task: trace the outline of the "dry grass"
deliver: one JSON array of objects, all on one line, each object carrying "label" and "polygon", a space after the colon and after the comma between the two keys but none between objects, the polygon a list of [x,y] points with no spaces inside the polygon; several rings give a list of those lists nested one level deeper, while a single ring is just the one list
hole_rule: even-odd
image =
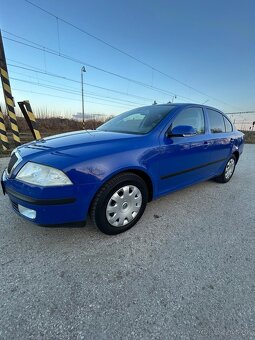
[{"label": "dry grass", "polygon": [[250,144],[255,144],[255,131],[242,131],[245,135],[245,143]]},{"label": "dry grass", "polygon": [[[72,119],[56,117],[42,117],[37,119],[37,125],[42,137],[46,137],[48,136],[66,132],[81,130],[82,128],[82,122]],[[22,144],[33,140],[33,137],[27,124],[24,118],[18,116],[17,119],[20,135],[21,142]],[[12,136],[10,125],[8,118],[5,115],[5,124],[9,141],[10,146],[9,150],[4,152],[0,145],[0,157],[8,156],[15,146],[13,141]],[[99,120],[90,119],[85,121],[85,129],[95,129],[99,126],[105,121]]]},{"label": "dry grass", "polygon": [[[46,132],[46,133],[54,131],[59,131],[66,132],[70,131],[81,130],[82,128],[82,122],[72,119],[56,117],[51,117],[53,118],[38,118],[37,121],[37,125],[39,130],[42,134]],[[103,121],[101,120],[95,120],[91,119],[85,121],[85,129],[95,129],[103,123]],[[20,132],[30,132],[30,130],[24,118],[22,117],[17,117],[17,121]],[[5,125],[7,129],[7,131],[11,131],[10,126],[9,120],[5,117]]]}]

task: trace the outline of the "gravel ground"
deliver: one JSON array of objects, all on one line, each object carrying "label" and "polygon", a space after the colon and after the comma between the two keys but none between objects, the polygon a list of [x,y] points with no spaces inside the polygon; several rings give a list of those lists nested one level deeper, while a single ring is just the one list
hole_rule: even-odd
[{"label": "gravel ground", "polygon": [[[107,236],[101,233],[89,222],[85,228],[62,228],[52,229],[39,227],[24,221],[12,212],[8,199],[0,194],[0,250],[0,339],[176,339],[255,339],[255,159],[255,145],[246,145],[232,181],[224,185],[209,181],[196,185],[160,199],[149,204],[143,218],[134,228],[119,236]],[[8,159],[0,159],[0,171],[6,166]]]}]

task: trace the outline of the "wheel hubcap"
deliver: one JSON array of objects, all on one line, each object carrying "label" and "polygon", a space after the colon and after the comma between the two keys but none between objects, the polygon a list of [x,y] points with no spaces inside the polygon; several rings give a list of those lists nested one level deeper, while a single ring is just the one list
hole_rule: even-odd
[{"label": "wheel hubcap", "polygon": [[140,190],[136,186],[132,185],[127,185],[117,190],[112,196],[107,204],[106,213],[107,220],[112,226],[119,227],[123,226],[131,222],[137,215],[140,210],[142,203],[142,195]]},{"label": "wheel hubcap", "polygon": [[235,162],[233,158],[231,158],[228,162],[226,166],[225,173],[225,178],[228,179],[231,177],[234,171],[235,166]]},{"label": "wheel hubcap", "polygon": [[128,203],[126,202],[124,202],[122,206],[122,207],[124,210],[128,208]]}]

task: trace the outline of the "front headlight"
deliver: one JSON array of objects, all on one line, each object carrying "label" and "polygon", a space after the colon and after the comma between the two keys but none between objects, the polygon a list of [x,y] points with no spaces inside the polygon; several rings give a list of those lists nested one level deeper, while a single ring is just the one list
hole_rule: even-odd
[{"label": "front headlight", "polygon": [[61,171],[55,168],[31,162],[27,162],[21,169],[18,173],[16,177],[17,179],[27,183],[33,184],[46,187],[49,186],[56,186],[69,185],[73,184],[67,176]]}]

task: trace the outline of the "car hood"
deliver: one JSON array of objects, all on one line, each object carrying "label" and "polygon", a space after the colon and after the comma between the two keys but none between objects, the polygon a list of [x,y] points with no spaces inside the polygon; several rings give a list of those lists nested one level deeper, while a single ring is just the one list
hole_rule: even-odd
[{"label": "car hood", "polygon": [[37,141],[33,141],[24,145],[19,148],[21,155],[24,156],[31,155],[35,153],[39,154],[47,152],[48,153],[61,153],[73,155],[73,152],[75,148],[79,149],[83,147],[87,148],[89,146],[102,144],[117,143],[123,140],[132,139],[142,137],[139,135],[134,135],[122,133],[109,132],[93,130],[82,130],[73,132],[65,133],[44,138]]}]

